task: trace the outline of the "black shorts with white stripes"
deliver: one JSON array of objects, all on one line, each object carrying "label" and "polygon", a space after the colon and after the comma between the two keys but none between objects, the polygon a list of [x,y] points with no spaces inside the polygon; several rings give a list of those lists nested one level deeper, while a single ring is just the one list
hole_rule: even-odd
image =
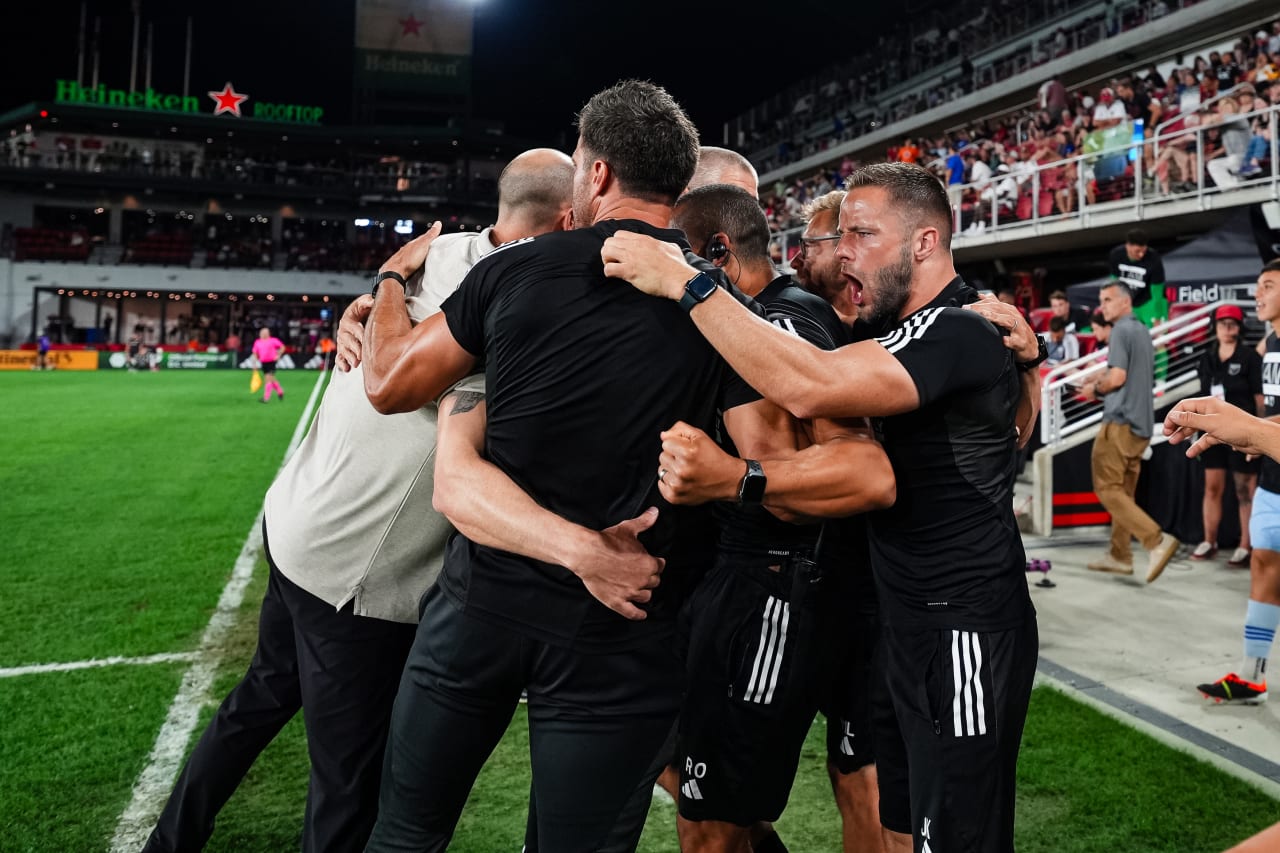
[{"label": "black shorts with white stripes", "polygon": [[776,820],[785,807],[793,783],[803,742],[816,714],[822,683],[822,638],[816,606],[822,581],[805,560],[771,557],[753,561],[723,555],[686,603],[688,687],[679,723],[677,762],[681,784],[678,811],[687,820],[715,820],[746,826],[761,820]]},{"label": "black shorts with white stripes", "polygon": [[1015,628],[991,632],[883,627],[879,645],[872,713],[879,784],[881,822],[888,830],[912,835],[915,853],[925,850],[1012,853],[1017,757],[1038,658],[1038,635],[1034,609],[1029,607],[1023,622]]}]

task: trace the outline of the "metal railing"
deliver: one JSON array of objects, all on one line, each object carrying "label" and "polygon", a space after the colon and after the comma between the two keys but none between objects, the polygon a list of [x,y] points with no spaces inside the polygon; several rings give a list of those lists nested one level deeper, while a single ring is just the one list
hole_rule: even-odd
[{"label": "metal railing", "polygon": [[[1221,305],[1234,304],[1246,309],[1253,308],[1250,302],[1230,301],[1204,305],[1151,329],[1152,342],[1155,349],[1155,373],[1152,391],[1155,407],[1159,408],[1199,392],[1198,367],[1205,352],[1214,341],[1212,330],[1212,314]],[[1040,426],[1042,443],[1049,448],[1064,443],[1073,436],[1098,424],[1102,420],[1103,408],[1101,401],[1089,401],[1079,392],[1083,386],[1100,378],[1107,369],[1108,348],[1104,347],[1078,359],[1057,365],[1042,376]]]},{"label": "metal railing", "polygon": [[[976,237],[975,244],[994,234],[1009,238],[1038,236],[1050,222],[1088,229],[1093,213],[1127,213],[1137,220],[1156,214],[1164,204],[1169,214],[1186,212],[1186,201],[1195,211],[1230,203],[1230,195],[1243,189],[1262,190],[1271,200],[1280,200],[1280,104],[1263,110],[1231,115],[1228,121],[1250,127],[1255,118],[1267,116],[1271,130],[1269,138],[1249,130],[1250,146],[1240,162],[1230,161],[1220,147],[1209,147],[1208,133],[1229,123],[1216,119],[1138,141],[1131,139],[1132,123],[1121,124],[1114,141],[1097,150],[1036,165],[1022,160],[1008,172],[996,172],[988,179],[949,187],[949,192],[963,201],[953,208],[954,248],[961,248]],[[780,242],[784,258],[789,259],[804,228],[799,226],[775,233],[774,239]],[[1237,175],[1241,167],[1249,167],[1255,158],[1261,166],[1256,173]],[[1260,201],[1257,192],[1240,196],[1240,204]]]},{"label": "metal railing", "polygon": [[[1006,34],[988,43],[971,35],[965,41],[964,52],[973,59],[973,75],[966,79],[959,76],[960,57],[952,57],[942,63],[931,61],[918,68],[897,68],[897,79],[904,82],[885,88],[860,89],[855,97],[845,94],[834,98],[820,97],[823,80],[840,79],[887,66],[882,52],[874,52],[875,61],[857,69],[828,69],[824,74],[777,95],[725,125],[725,143],[730,144],[729,125],[735,121],[738,131],[768,124],[781,126],[750,142],[751,149],[743,152],[765,173],[816,152],[803,145],[784,159],[776,153],[778,144],[789,139],[807,140],[813,147],[819,140],[838,136],[844,141],[908,118],[920,111],[920,100],[933,93],[944,102],[998,84],[1028,70],[1199,3],[1204,0],[1137,0],[1108,4],[1087,1],[1045,4],[1044,17],[1029,18],[1019,32]],[[839,113],[866,118],[866,127],[848,127],[843,135],[834,132],[832,118]],[[1085,13],[1092,13],[1092,17],[1064,29],[1065,43],[1057,42],[1054,27],[1065,19]],[[811,109],[795,113],[794,106],[803,97],[813,98]],[[939,92],[939,75],[949,82]],[[1013,9],[1030,8],[1032,4],[1013,4]]]}]

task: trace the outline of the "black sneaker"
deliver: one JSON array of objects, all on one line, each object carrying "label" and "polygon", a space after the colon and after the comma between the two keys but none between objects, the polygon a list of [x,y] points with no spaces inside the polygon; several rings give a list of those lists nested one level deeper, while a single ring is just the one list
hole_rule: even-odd
[{"label": "black sneaker", "polygon": [[1207,698],[1212,699],[1217,703],[1256,705],[1265,702],[1268,694],[1265,682],[1258,684],[1246,681],[1232,672],[1217,681],[1210,683],[1197,685],[1197,689]]}]

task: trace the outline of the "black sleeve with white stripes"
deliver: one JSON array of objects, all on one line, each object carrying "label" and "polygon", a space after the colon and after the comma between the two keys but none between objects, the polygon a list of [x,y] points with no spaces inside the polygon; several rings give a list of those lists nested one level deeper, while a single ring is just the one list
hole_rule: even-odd
[{"label": "black sleeve with white stripes", "polygon": [[848,331],[828,303],[819,297],[795,287],[789,287],[768,303],[765,310],[766,316],[772,323],[822,349],[829,350],[835,349],[847,341]]},{"label": "black sleeve with white stripes", "polygon": [[1009,366],[1012,357],[996,327],[974,312],[958,308],[934,307],[922,310],[910,316],[900,327],[876,340],[898,359],[911,376],[917,388],[922,406],[955,392],[988,388]]}]

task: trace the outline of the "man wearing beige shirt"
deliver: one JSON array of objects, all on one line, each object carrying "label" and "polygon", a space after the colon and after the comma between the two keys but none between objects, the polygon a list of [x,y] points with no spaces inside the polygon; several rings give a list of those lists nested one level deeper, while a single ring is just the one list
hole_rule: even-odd
[{"label": "man wearing beige shirt", "polygon": [[[303,851],[362,851],[376,816],[378,791],[390,711],[418,619],[418,601],[435,580],[452,526],[431,508],[437,413],[434,404],[398,415],[381,415],[368,403],[361,367],[340,363],[348,371],[334,373],[310,430],[266,494],[263,527],[264,553],[271,571],[260,617],[258,646],[247,674],[225,699],[191,755],[144,850],[150,852],[202,849],[212,832],[215,818],[260,752],[299,710],[304,708],[311,772],[303,836]],[[516,157],[500,176],[498,224],[477,234],[447,235],[436,240],[421,279],[410,279],[406,307],[415,324],[431,316],[477,260],[503,243],[567,227],[571,202],[572,163],[564,153],[537,148]],[[373,300],[361,296],[356,308]]]}]

